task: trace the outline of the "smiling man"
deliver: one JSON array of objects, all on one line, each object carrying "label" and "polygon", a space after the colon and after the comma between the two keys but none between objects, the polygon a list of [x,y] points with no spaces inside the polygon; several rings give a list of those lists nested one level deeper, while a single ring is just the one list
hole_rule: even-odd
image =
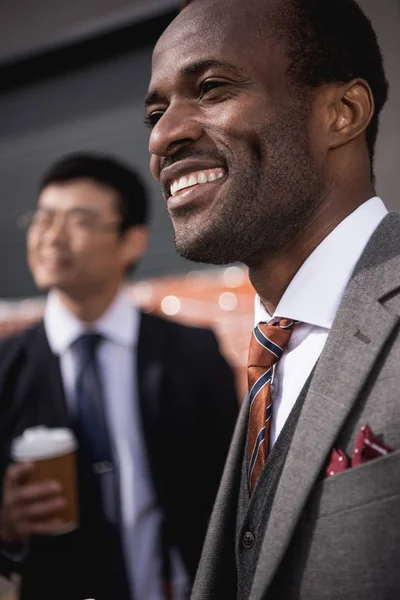
[{"label": "smiling man", "polygon": [[158,42],[154,51],[152,75],[146,105],[150,134],[151,171],[159,183],[174,226],[176,249],[188,259],[218,264],[244,261],[257,294],[255,321],[248,362],[249,393],[243,407],[210,524],[192,598],[196,600],[315,600],[382,599],[400,597],[397,549],[400,543],[400,409],[398,389],[400,345],[400,216],[389,213],[376,194],[373,175],[373,159],[379,119],[388,91],[381,54],[372,25],[354,0],[189,0]]}]

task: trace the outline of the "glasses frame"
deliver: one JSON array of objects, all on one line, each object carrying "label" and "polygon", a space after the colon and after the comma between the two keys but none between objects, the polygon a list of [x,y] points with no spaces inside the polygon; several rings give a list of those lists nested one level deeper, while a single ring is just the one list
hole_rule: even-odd
[{"label": "glasses frame", "polygon": [[[30,211],[20,216],[17,221],[18,227],[28,232],[33,228],[42,229],[44,232],[51,228],[58,219],[62,218],[63,230],[67,231],[69,235],[84,234],[88,235],[103,232],[121,230],[121,220],[111,222],[101,221],[98,214],[87,209],[82,209],[76,208],[69,211],[63,211],[47,210],[42,207]],[[95,217],[92,224],[79,228],[75,226],[75,233],[74,227],[68,224],[68,218],[71,223],[71,217],[75,215],[85,215],[89,217]],[[41,213],[46,213],[50,218],[48,223],[35,223],[34,218]]]}]

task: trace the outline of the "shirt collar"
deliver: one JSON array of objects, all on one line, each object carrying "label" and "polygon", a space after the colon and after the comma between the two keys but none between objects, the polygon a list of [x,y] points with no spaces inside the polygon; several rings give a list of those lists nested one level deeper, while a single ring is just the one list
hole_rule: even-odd
[{"label": "shirt collar", "polygon": [[126,347],[133,347],[137,342],[140,318],[139,312],[134,306],[126,289],[121,289],[110,306],[97,321],[89,326],[81,321],[62,304],[57,292],[51,291],[48,297],[44,314],[44,326],[51,349],[56,354],[63,354],[77,338],[87,331],[95,331],[102,334],[106,338]]},{"label": "shirt collar", "polygon": [[372,234],[386,215],[388,211],[380,198],[374,197],[364,203],[339,224],[319,245],[306,260],[292,280],[281,299],[272,317],[261,303],[259,296],[255,297],[255,324],[275,318],[284,317],[325,328],[330,329],[346,287],[356,265]]}]

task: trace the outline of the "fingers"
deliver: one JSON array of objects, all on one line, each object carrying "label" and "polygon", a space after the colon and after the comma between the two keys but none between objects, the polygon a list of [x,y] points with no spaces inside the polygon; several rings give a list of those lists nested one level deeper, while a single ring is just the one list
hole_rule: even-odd
[{"label": "fingers", "polygon": [[54,533],[62,524],[59,514],[65,506],[66,502],[62,495],[62,488],[58,481],[29,482],[34,466],[30,463],[22,463],[9,466],[5,475],[1,516],[1,533],[4,541],[24,541],[34,534],[43,534]]},{"label": "fingers", "polygon": [[9,496],[8,501],[14,504],[28,505],[37,502],[41,502],[60,495],[62,490],[61,485],[55,481],[48,481],[46,482],[42,482],[20,485],[10,488],[8,496]]},{"label": "fingers", "polygon": [[21,463],[13,464],[9,465],[6,471],[4,481],[4,488],[8,488],[13,487],[17,485],[21,485],[28,480],[33,471],[34,467],[32,463],[27,462],[25,463]]},{"label": "fingers", "polygon": [[50,519],[59,513],[64,508],[66,503],[63,497],[59,496],[51,499],[42,501],[36,500],[29,503],[16,506],[13,512],[13,517],[15,520],[36,521],[41,521]]},{"label": "fingers", "polygon": [[21,524],[21,533],[24,538],[27,539],[33,535],[46,535],[53,534],[59,532],[64,523],[61,519],[57,518],[52,519],[40,522],[27,522]]}]

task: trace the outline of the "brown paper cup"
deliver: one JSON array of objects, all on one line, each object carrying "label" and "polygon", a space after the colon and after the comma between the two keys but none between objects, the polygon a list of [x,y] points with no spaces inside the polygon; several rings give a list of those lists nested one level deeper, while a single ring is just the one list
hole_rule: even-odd
[{"label": "brown paper cup", "polygon": [[66,501],[65,507],[61,510],[59,515],[63,522],[58,533],[64,533],[76,529],[79,525],[77,479],[76,458],[77,442],[71,430],[59,428],[36,427],[28,429],[18,438],[13,441],[11,452],[12,459],[16,462],[31,462],[35,465],[30,478],[31,483],[52,480],[58,481],[62,488],[62,493]]}]

